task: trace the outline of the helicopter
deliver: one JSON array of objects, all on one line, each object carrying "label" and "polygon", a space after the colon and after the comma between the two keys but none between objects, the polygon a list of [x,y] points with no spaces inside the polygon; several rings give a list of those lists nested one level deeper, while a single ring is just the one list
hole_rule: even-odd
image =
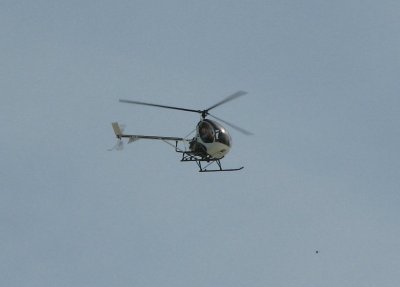
[{"label": "helicopter", "polygon": [[[238,91],[219,102],[203,110],[198,110],[150,103],[130,100],[120,99],[119,102],[124,103],[139,105],[190,112],[200,114],[200,120],[197,124],[195,129],[188,136],[184,137],[157,136],[126,134],[124,132],[124,127],[117,122],[112,122],[112,127],[116,136],[118,141],[115,148],[120,150],[123,144],[122,139],[128,138],[128,144],[141,139],[156,140],[160,140],[174,147],[176,152],[182,154],[181,162],[195,162],[199,168],[199,172],[211,172],[234,171],[242,170],[244,167],[226,169],[222,167],[221,160],[227,155],[231,148],[232,144],[232,139],[226,128],[223,127],[219,122],[223,123],[246,135],[251,135],[252,133],[231,123],[210,114],[209,111],[215,108],[240,97],[248,93],[244,91]],[[216,164],[217,168],[207,169],[211,164]],[[195,133],[194,138],[188,138],[194,131]],[[207,116],[214,118],[215,120],[208,119]],[[180,148],[183,142],[184,148]],[[175,144],[170,143],[175,141]]]}]

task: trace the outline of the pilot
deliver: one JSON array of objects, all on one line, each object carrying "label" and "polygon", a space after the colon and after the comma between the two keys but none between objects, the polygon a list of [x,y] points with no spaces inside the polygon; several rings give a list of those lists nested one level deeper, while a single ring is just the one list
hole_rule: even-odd
[{"label": "pilot", "polygon": [[213,133],[212,129],[209,125],[205,124],[202,124],[200,130],[200,135],[203,141],[206,142],[210,143],[213,142]]}]

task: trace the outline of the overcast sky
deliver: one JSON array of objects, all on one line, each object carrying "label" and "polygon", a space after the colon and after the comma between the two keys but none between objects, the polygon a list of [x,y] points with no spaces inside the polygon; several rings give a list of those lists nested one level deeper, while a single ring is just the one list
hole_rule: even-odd
[{"label": "overcast sky", "polygon": [[[2,0],[0,4],[0,127],[0,286],[336,286],[398,286],[400,279],[400,152],[400,37],[400,2],[387,0],[285,1],[12,1]],[[245,167],[243,171],[231,173],[199,173],[195,164],[179,162],[180,156],[167,144],[142,140],[129,145],[122,151],[106,151],[116,143],[111,125],[114,120],[124,123],[128,133],[183,137],[194,129],[199,117],[195,114],[118,103],[120,98],[198,109],[206,108],[239,90],[246,90],[248,94],[214,110],[215,115],[253,132],[254,136],[246,136],[228,128],[233,139],[232,150],[222,162],[225,168]]]}]

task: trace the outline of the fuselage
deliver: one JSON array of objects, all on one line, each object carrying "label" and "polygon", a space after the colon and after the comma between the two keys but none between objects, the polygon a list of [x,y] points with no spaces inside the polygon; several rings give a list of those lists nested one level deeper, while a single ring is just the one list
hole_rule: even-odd
[{"label": "fuselage", "polygon": [[220,159],[224,157],[230,150],[232,141],[230,136],[227,130],[220,124],[214,121],[207,119],[203,119],[197,124],[196,131],[196,135],[190,143],[190,150],[195,153],[205,158],[209,158]]}]

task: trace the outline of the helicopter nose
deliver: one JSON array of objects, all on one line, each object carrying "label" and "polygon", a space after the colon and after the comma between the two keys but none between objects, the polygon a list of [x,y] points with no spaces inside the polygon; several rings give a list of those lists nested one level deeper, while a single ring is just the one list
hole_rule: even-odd
[{"label": "helicopter nose", "polygon": [[213,144],[209,145],[207,149],[207,153],[213,157],[219,159],[223,158],[229,151],[230,149],[229,147],[223,144],[218,142],[214,142]]}]

